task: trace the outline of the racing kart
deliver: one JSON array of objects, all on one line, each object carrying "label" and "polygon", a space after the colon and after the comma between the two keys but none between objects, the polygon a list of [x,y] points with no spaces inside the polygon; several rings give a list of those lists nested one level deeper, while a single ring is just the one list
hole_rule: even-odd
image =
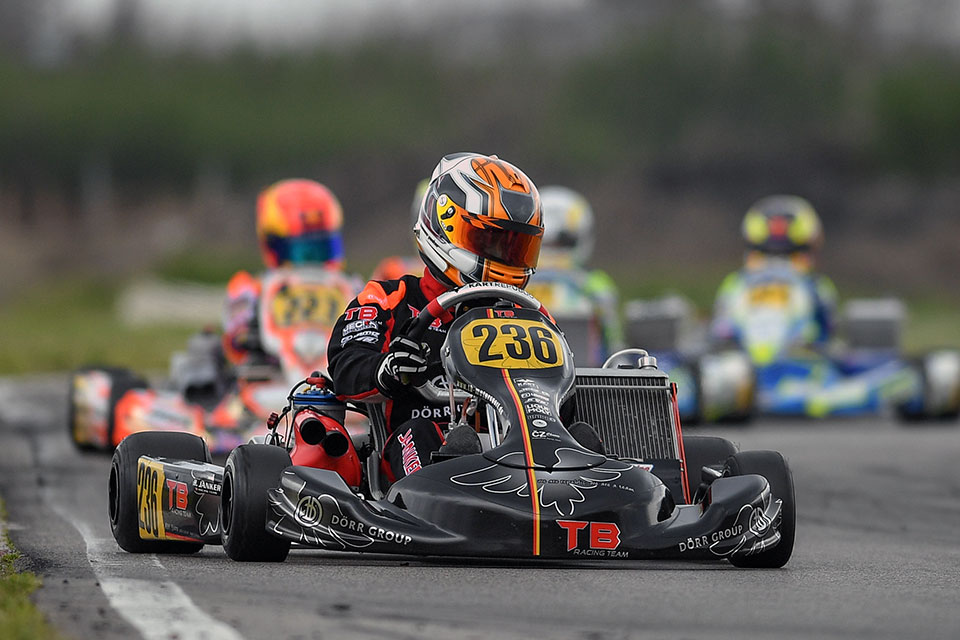
[{"label": "racing kart", "polygon": [[[427,399],[450,402],[459,425],[470,424],[481,431],[482,454],[434,455],[433,461],[389,486],[381,475],[379,454],[387,436],[382,405],[353,406],[369,415],[369,443],[357,451],[336,418],[348,407],[338,401],[319,374],[294,387],[284,416],[271,420],[271,431],[256,442],[236,447],[222,467],[212,464],[204,440],[184,433],[141,433],[127,437],[115,450],[109,480],[110,527],[120,547],[131,552],[193,552],[205,544],[222,544],[228,556],[241,561],[284,561],[292,545],[330,550],[436,556],[547,559],[634,559],[727,560],[739,567],[782,567],[791,557],[795,531],[795,505],[792,475],[781,454],[768,451],[739,452],[727,439],[683,436],[676,409],[676,388],[644,352],[636,350],[631,368],[576,369],[568,344],[534,297],[509,285],[477,283],[443,294],[421,311],[408,335],[416,341],[434,318],[467,302],[472,308],[455,316],[441,351],[448,387],[427,383],[417,389]],[[358,477],[308,463],[307,456],[318,447],[330,458],[359,455],[365,471]],[[593,424],[607,447],[585,446],[571,435],[577,420]],[[568,430],[559,413],[564,400],[572,402],[574,422]]]},{"label": "racing kart", "polygon": [[70,380],[68,428],[73,443],[81,449],[112,450],[125,436],[142,431],[183,431],[204,437],[215,454],[225,454],[257,433],[265,432],[263,425],[272,410],[284,404],[291,382],[326,366],[326,348],[332,327],[349,300],[355,295],[356,283],[342,275],[315,268],[275,269],[263,275],[258,317],[257,346],[268,356],[266,362],[244,365],[229,371],[225,364],[218,334],[208,330],[191,337],[186,351],[172,354],[169,381],[159,388],[151,388],[144,377],[124,368],[88,367],[75,371]]},{"label": "racing kart", "polygon": [[658,360],[658,365],[678,386],[678,410],[683,423],[690,425],[706,422],[744,423],[752,419],[756,411],[757,374],[753,363],[744,351],[735,347],[713,347],[707,344],[705,332],[694,320],[693,307],[687,299],[677,295],[654,300],[632,300],[625,305],[625,330],[629,344],[641,345]]},{"label": "racing kart", "polygon": [[[846,344],[811,346],[815,309],[813,293],[802,274],[785,261],[770,260],[763,268],[747,270],[731,295],[728,317],[713,319],[726,325],[723,332],[731,336],[733,345],[747,360],[756,380],[756,411],[766,414],[815,417],[869,415],[892,410],[903,419],[955,419],[960,413],[960,353],[955,349],[939,349],[917,356],[904,356],[900,347],[900,336],[905,318],[904,304],[897,299],[853,300],[846,305],[842,321]],[[682,366],[690,361],[654,350],[673,377],[682,377]],[[708,385],[701,367],[698,384],[690,385],[693,397],[708,396]]]}]

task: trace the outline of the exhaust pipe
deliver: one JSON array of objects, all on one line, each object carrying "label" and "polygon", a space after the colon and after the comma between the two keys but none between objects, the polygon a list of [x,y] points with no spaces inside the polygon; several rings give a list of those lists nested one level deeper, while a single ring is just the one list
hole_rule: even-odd
[{"label": "exhaust pipe", "polygon": [[349,442],[346,435],[337,430],[328,430],[320,419],[310,417],[300,422],[300,436],[307,445],[320,445],[330,457],[341,457],[349,451]]}]

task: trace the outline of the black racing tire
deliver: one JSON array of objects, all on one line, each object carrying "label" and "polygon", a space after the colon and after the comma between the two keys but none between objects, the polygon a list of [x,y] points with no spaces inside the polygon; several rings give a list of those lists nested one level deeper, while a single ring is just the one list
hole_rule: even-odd
[{"label": "black racing tire", "polygon": [[[919,411],[914,410],[905,403],[901,403],[895,407],[896,414],[901,422],[909,424],[914,424],[922,422],[928,419],[926,412],[926,406],[921,407]],[[921,388],[925,398],[926,396],[928,383],[923,359],[915,357],[907,360],[908,366],[916,372],[920,379]]]},{"label": "black racing tire", "polygon": [[141,432],[126,437],[116,448],[113,455],[108,485],[109,515],[111,530],[119,546],[126,551],[133,553],[185,554],[198,552],[203,547],[203,543],[140,539],[139,526],[137,492],[138,459],[144,455],[211,463],[211,455],[204,439],[192,434],[175,432]]},{"label": "black racing tire", "polygon": [[703,411],[702,378],[700,363],[697,361],[693,361],[688,364],[689,376],[693,384],[693,390],[696,400],[695,406],[696,408],[693,414],[687,416],[682,419],[682,425],[685,427],[695,427],[702,426],[704,422]]},{"label": "black racing tire", "polygon": [[[729,412],[712,419],[712,422],[729,426],[747,427],[752,423],[756,415],[756,371],[751,368],[751,384],[749,401],[745,408]],[[701,423],[705,421],[703,414],[703,390],[702,367],[699,359],[695,365],[696,383],[699,410]]]},{"label": "black racing tire", "polygon": [[924,398],[924,404],[918,412],[904,403],[900,404],[895,407],[897,418],[907,426],[936,422],[944,424],[955,422],[960,415],[960,406],[945,412],[935,412],[926,404],[930,393],[926,357],[914,357],[907,360],[910,367],[914,369],[919,377]]},{"label": "black racing tire", "polygon": [[701,470],[703,466],[715,467],[718,471],[722,472],[726,461],[738,451],[736,446],[729,440],[717,436],[684,435],[683,444],[686,463],[686,474],[692,498],[701,482]]},{"label": "black racing tire", "polygon": [[238,445],[230,454],[225,465],[220,511],[221,537],[224,550],[231,559],[238,561],[273,562],[284,562],[289,552],[291,542],[273,535],[266,531],[267,501],[267,491],[278,486],[282,471],[292,464],[287,450],[275,445],[257,444]]},{"label": "black racing tire", "polygon": [[[143,377],[125,368],[101,366],[86,366],[75,370],[70,377],[70,386],[68,390],[68,405],[67,426],[69,437],[77,449],[83,451],[110,451],[114,448],[112,444],[115,427],[115,419],[114,408],[121,397],[129,390],[148,388],[148,383]],[[99,371],[104,373],[111,379],[111,384],[107,408],[107,424],[106,443],[104,447],[100,447],[94,444],[81,442],[76,438],[75,424],[77,413],[74,397],[74,384],[77,376],[86,374],[92,371]]]},{"label": "black racing tire", "polygon": [[760,475],[767,479],[771,489],[772,499],[780,499],[782,503],[781,510],[780,541],[776,546],[753,555],[732,557],[730,561],[734,566],[744,568],[781,568],[790,560],[794,547],[796,527],[796,508],[794,484],[792,474],[784,457],[779,452],[758,450],[741,452],[730,457],[725,464],[724,476],[739,476],[753,474]]}]

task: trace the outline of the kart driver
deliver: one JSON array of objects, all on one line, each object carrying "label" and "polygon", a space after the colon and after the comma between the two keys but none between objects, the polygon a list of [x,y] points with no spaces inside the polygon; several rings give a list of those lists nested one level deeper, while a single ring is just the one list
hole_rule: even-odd
[{"label": "kart driver", "polygon": [[814,303],[814,315],[808,342],[809,346],[823,346],[832,336],[837,295],[836,289],[829,277],[813,272],[815,253],[823,242],[822,226],[819,217],[810,203],[801,197],[786,195],[774,195],[759,200],[747,211],[742,224],[742,233],[748,247],[744,265],[739,271],[729,274],[722,283],[717,295],[711,333],[716,341],[731,341],[735,338],[731,306],[744,275],[751,271],[764,269],[773,261],[787,263],[802,275],[811,292]]},{"label": "kart driver", "polygon": [[623,348],[623,331],[619,313],[619,295],[616,284],[608,274],[601,270],[590,270],[587,266],[593,251],[594,241],[594,214],[589,202],[580,194],[564,186],[547,186],[540,189],[544,226],[544,233],[538,272],[532,279],[530,291],[550,307],[559,319],[562,312],[560,301],[548,291],[562,282],[578,293],[577,298],[581,300],[585,297],[596,314],[600,325],[600,353],[594,355],[595,365],[599,366],[609,355]]},{"label": "kart driver", "polygon": [[[267,269],[303,266],[319,267],[348,282],[350,291],[357,291],[360,285],[355,279],[343,274],[344,254],[341,232],[343,217],[341,205],[332,192],[319,182],[303,179],[287,179],[269,186],[260,193],[256,207],[256,232],[263,261]],[[239,271],[229,280],[224,311],[222,345],[228,360],[235,365],[273,364],[261,347],[258,321],[258,305],[261,294],[261,280],[246,271]]]},{"label": "kart driver", "polygon": [[389,435],[383,454],[383,472],[392,482],[429,464],[433,450],[459,454],[480,453],[480,441],[474,429],[465,425],[449,431],[445,440],[442,429],[450,422],[449,407],[434,405],[423,399],[413,387],[443,374],[439,354],[452,316],[440,317],[428,328],[419,344],[403,335],[418,311],[445,291],[471,282],[490,281],[525,287],[537,264],[543,232],[540,197],[534,183],[515,166],[498,158],[472,153],[445,155],[434,171],[420,203],[414,232],[422,261],[427,266],[422,277],[408,274],[393,280],[371,280],[338,320],[328,347],[330,377],[339,396],[351,400],[384,400]]}]

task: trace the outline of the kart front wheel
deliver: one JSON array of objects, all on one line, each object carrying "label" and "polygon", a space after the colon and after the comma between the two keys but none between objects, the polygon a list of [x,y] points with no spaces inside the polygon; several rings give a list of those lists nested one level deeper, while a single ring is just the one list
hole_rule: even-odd
[{"label": "kart front wheel", "polygon": [[283,562],[289,553],[290,542],[266,532],[267,491],[278,486],[282,471],[292,464],[286,449],[274,445],[258,444],[248,444],[239,446],[231,452],[227,460],[224,472],[220,511],[222,544],[227,555],[235,561]]},{"label": "kart front wheel", "polygon": [[771,548],[751,555],[731,557],[731,562],[734,566],[746,568],[779,568],[785,565],[792,555],[795,540],[796,518],[795,493],[792,475],[786,461],[778,451],[747,451],[736,453],[725,462],[724,476],[760,475],[766,479],[770,487],[773,500],[780,499],[782,503],[781,508],[780,541]]},{"label": "kart front wheel", "polygon": [[141,539],[139,533],[138,494],[137,476],[139,457],[146,455],[152,457],[211,462],[210,452],[204,440],[192,434],[173,432],[143,432],[130,435],[121,442],[114,451],[109,478],[109,516],[112,533],[119,546],[126,551],[133,553],[158,553],[165,554],[197,552],[203,547],[202,543]]},{"label": "kart front wheel", "polygon": [[731,441],[724,438],[712,436],[687,435],[683,436],[683,444],[686,466],[685,470],[692,499],[702,481],[702,467],[713,467],[722,472],[725,462],[729,458],[737,453],[737,448]]}]

